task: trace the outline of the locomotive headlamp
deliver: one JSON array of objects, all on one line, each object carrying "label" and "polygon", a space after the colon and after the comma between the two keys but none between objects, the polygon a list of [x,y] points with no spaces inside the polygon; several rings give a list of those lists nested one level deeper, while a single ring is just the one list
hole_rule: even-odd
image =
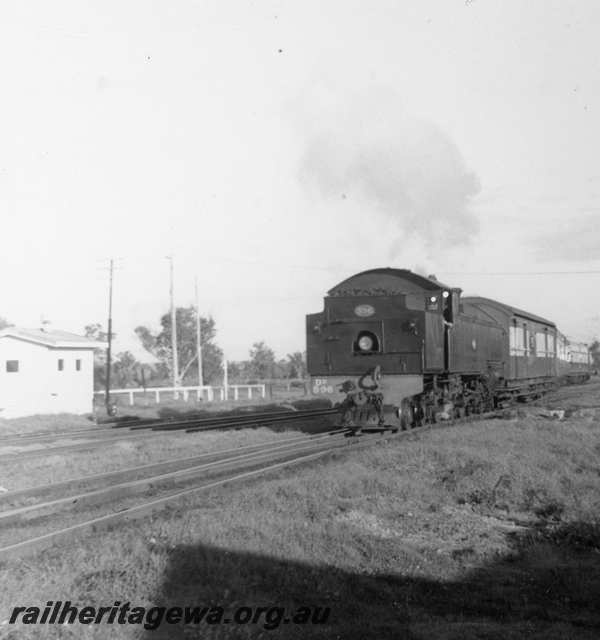
[{"label": "locomotive headlamp", "polygon": [[363,335],[358,341],[358,345],[360,350],[365,351],[371,351],[373,348],[373,340],[370,336],[366,335]]},{"label": "locomotive headlamp", "polygon": [[443,298],[447,298],[449,297],[449,293],[448,291],[444,291],[442,295],[443,295]]},{"label": "locomotive headlamp", "polygon": [[433,303],[435,303],[437,300],[436,296],[431,296],[430,298],[430,302]]}]

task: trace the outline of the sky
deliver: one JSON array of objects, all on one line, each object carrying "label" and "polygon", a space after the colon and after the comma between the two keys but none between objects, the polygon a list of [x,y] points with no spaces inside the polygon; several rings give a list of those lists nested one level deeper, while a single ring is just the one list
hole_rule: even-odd
[{"label": "sky", "polygon": [[326,291],[359,270],[386,266],[413,269],[471,293],[498,299],[551,319],[573,338],[588,340],[600,334],[600,45],[597,38],[600,4],[595,0],[411,0],[232,1],[18,1],[6,0],[0,5],[0,211],[2,226],[0,315],[21,326],[38,326],[42,318],[57,328],[81,333],[85,324],[107,321],[109,259],[114,257],[114,329],[126,349],[138,324],[156,328],[169,303],[169,255],[174,256],[176,304],[194,305],[194,279],[198,279],[200,312],[215,317],[219,343],[229,360],[244,359],[253,343],[264,339],[280,357],[305,348],[304,315],[321,310]]}]

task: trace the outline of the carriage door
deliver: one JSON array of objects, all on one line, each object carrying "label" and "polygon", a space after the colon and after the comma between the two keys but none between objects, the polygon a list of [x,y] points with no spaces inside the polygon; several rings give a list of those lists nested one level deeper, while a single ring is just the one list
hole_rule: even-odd
[{"label": "carriage door", "polygon": [[518,350],[517,356],[518,366],[519,378],[526,378],[529,374],[529,356],[531,348],[531,336],[526,323],[522,323],[524,324],[518,328],[518,335],[521,341],[522,341]]}]

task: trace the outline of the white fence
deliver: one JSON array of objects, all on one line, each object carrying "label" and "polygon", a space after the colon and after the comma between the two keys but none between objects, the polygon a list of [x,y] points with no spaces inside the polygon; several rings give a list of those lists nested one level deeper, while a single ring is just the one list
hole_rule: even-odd
[{"label": "white fence", "polygon": [[[110,389],[110,396],[121,395],[128,395],[130,405],[134,405],[134,398],[136,394],[153,394],[157,405],[161,400],[161,395],[167,393],[172,394],[173,399],[179,399],[180,394],[184,401],[188,401],[190,394],[195,394],[196,400],[200,401],[205,399],[211,402],[215,400],[216,395],[220,401],[229,400],[233,394],[233,400],[245,399],[252,400],[254,389],[262,399],[266,397],[266,384],[253,384],[251,385],[205,386],[169,387],[159,387],[116,389]],[[94,391],[95,397],[105,396],[105,391]],[[240,390],[244,391],[240,396]]]}]

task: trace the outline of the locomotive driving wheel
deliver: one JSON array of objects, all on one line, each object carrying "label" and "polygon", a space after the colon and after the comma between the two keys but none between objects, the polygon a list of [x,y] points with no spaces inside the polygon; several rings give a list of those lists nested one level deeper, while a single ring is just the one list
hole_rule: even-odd
[{"label": "locomotive driving wheel", "polygon": [[407,399],[402,401],[401,406],[398,410],[398,415],[400,423],[400,428],[404,431],[415,426],[415,411],[411,401]]}]

